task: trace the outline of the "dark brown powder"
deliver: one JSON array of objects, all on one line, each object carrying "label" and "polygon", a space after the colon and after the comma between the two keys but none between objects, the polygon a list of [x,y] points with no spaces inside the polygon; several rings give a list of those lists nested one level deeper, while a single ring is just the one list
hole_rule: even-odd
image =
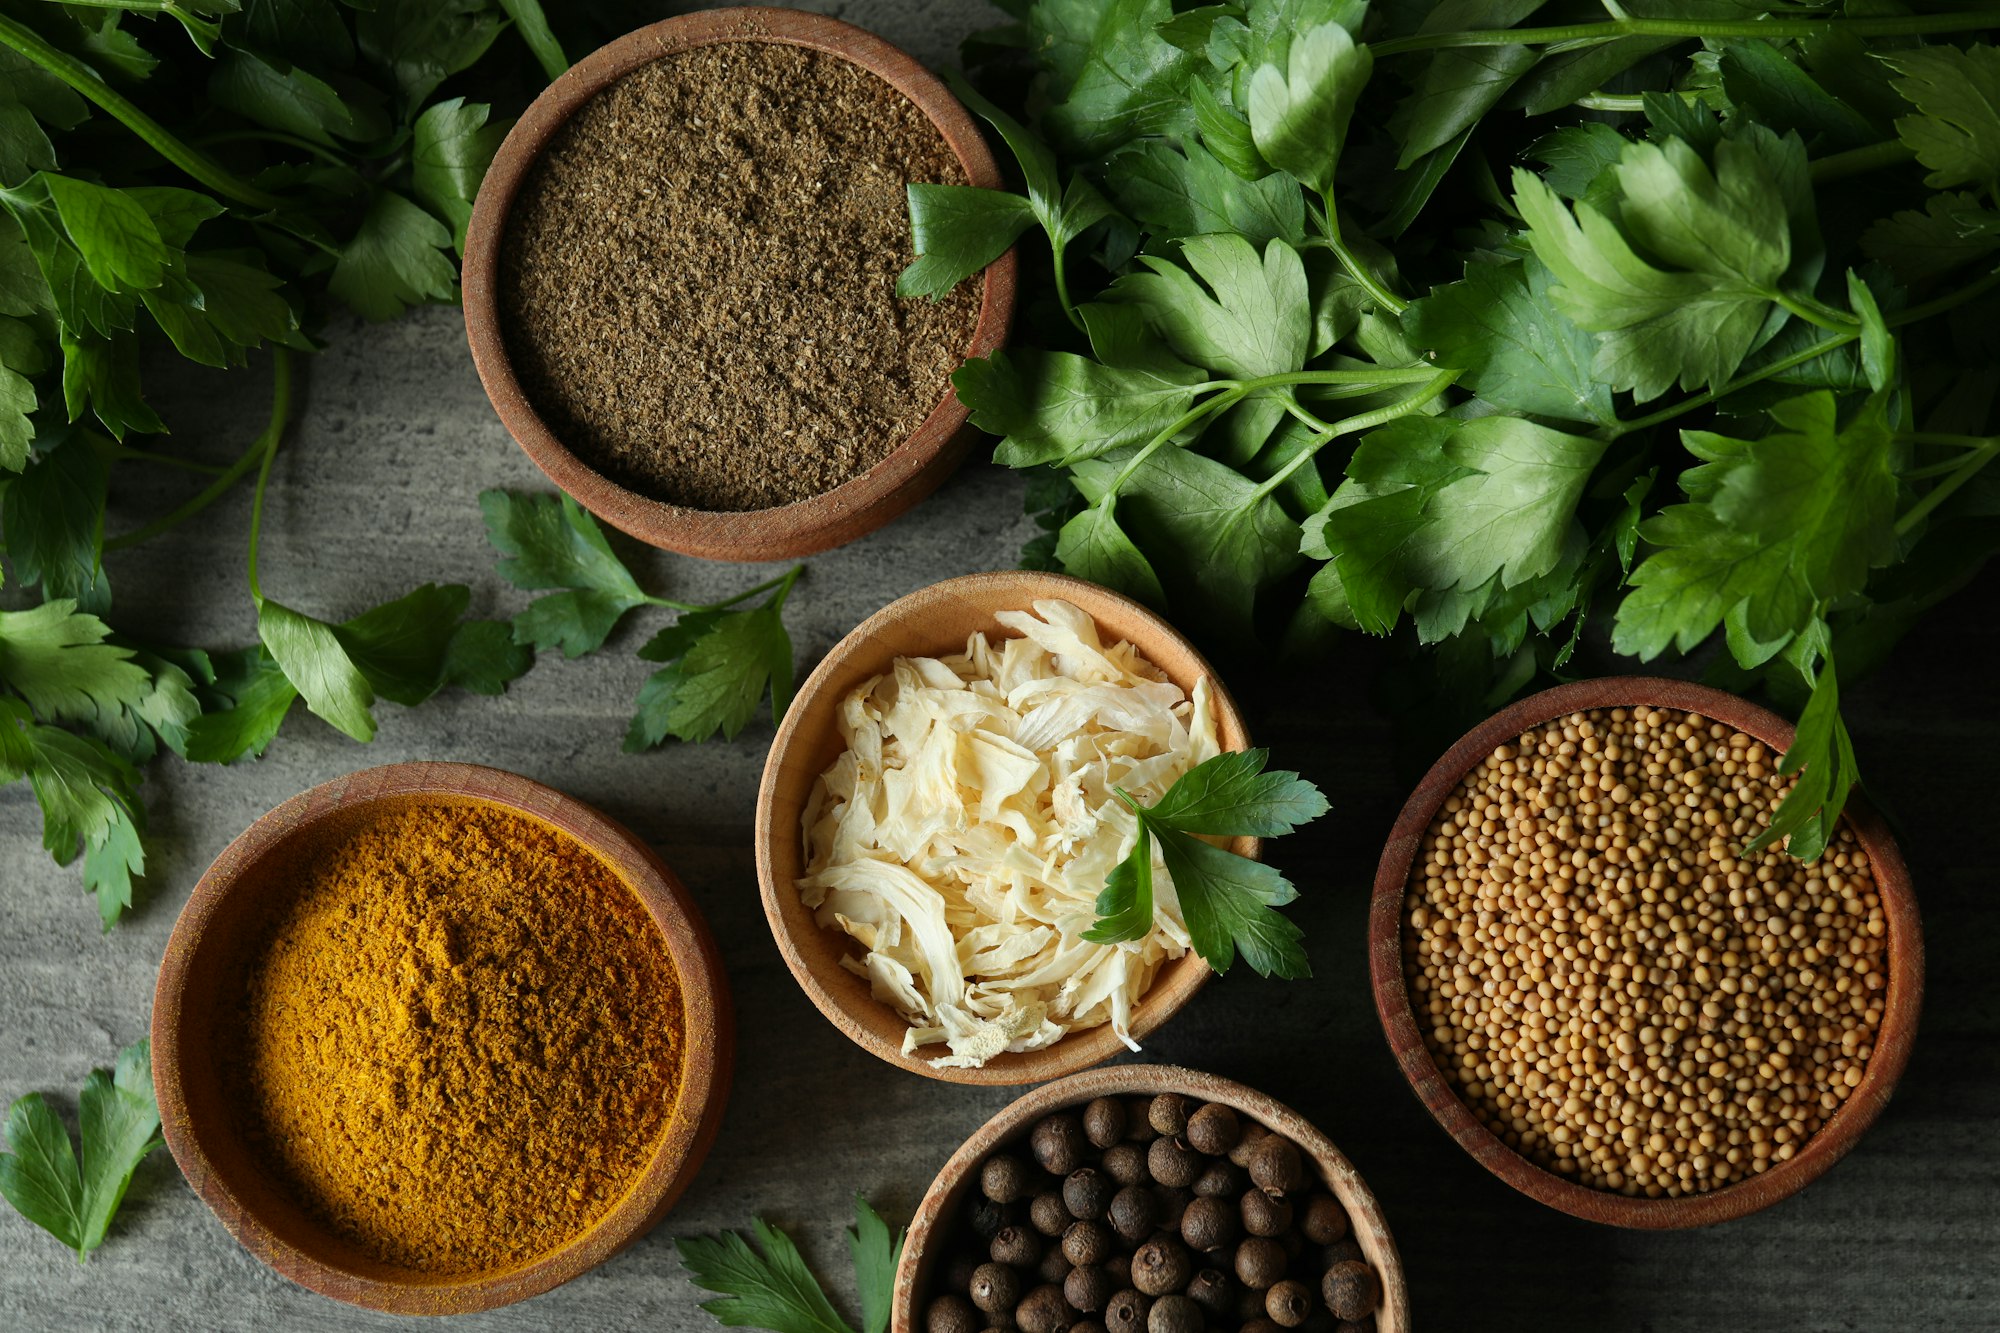
[{"label": "dark brown powder", "polygon": [[501,299],[510,353],[525,390],[556,435],[597,471],[662,500],[707,510],[738,511],[789,504],[829,490],[880,463],[943,399],[977,322],[979,285],[968,281],[940,302],[895,297],[895,279],[911,258],[905,183],[966,183],[951,150],[920,110],[885,81],[835,56],[777,43],[731,42],[666,56],[619,79],[585,105],[552,138],[514,203],[501,258]]}]

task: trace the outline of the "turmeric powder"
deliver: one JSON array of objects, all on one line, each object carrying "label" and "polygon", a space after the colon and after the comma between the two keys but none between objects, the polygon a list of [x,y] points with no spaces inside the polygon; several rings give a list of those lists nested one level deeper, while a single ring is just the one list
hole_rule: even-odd
[{"label": "turmeric powder", "polygon": [[644,1168],[669,1117],[680,1081],[685,1035],[678,983],[658,927],[616,872],[566,833],[490,806],[429,801],[377,809],[300,858],[297,895],[274,905],[270,929],[251,956],[235,1049],[246,1125],[272,1170],[310,1214],[378,1260],[427,1273],[454,1274],[512,1268],[568,1241],[616,1203]]}]

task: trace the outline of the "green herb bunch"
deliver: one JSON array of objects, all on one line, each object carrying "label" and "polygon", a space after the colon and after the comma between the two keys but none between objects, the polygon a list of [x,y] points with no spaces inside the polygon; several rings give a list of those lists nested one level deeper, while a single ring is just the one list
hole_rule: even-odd
[{"label": "green herb bunch", "polygon": [[[264,752],[296,700],[357,741],[373,738],[378,697],[413,706],[447,684],[495,694],[532,661],[504,623],[466,619],[467,588],[432,584],[343,621],[325,620],[266,595],[256,564],[265,486],[293,404],[294,357],[315,347],[311,332],[339,308],[382,321],[414,304],[457,299],[457,261],[476,188],[505,128],[485,102],[443,92],[472,84],[519,103],[566,65],[536,0],[378,0],[362,7],[328,0],[94,0],[86,5],[0,0],[0,527],[12,586],[39,596],[39,606],[0,613],[0,783],[27,779],[41,804],[46,848],[64,865],[79,856],[107,928],[129,904],[144,863],[138,765],[164,748],[192,761],[221,763]],[[257,611],[258,646],[225,654],[141,644],[116,633],[103,557],[185,523],[253,474],[257,493],[247,536],[246,582]],[[273,385],[269,425],[230,465],[215,469],[175,455],[145,394],[141,371],[175,355],[211,367],[263,366]],[[187,501],[130,531],[106,533],[106,495],[115,469],[173,468],[208,476]]]},{"label": "green herb bunch", "polygon": [[[841,1318],[788,1234],[758,1218],[751,1220],[762,1253],[736,1233],[683,1237],[676,1242],[681,1259],[695,1285],[720,1295],[702,1305],[722,1326],[763,1328],[776,1333],[855,1333],[854,1328]],[[894,1231],[858,1193],[855,1228],[846,1234],[862,1311],[860,1333],[884,1333],[890,1322],[895,1273],[905,1237],[901,1229]]]},{"label": "green herb bunch", "polygon": [[1007,464],[1031,471],[1029,503],[1047,531],[1026,557],[1127,591],[1232,640],[1318,644],[1336,627],[1434,644],[1445,699],[1491,707],[1538,676],[1577,671],[1579,646],[1647,661],[1723,642],[1709,675],[1805,709],[1784,769],[1802,776],[1759,843],[1817,856],[1856,776],[1836,676],[1872,667],[1916,616],[1971,577],[1996,544],[1995,393],[2000,387],[2000,51],[1973,36],[2000,26],[2000,14],[1757,0],[1258,0],[1190,6],[1165,0],[1010,0],[1015,23],[967,44],[974,65],[1031,67],[1023,123],[964,87],[1018,162],[1021,193],[918,184],[909,193],[919,259],[903,276],[905,293],[938,293],[1037,229],[1051,261],[1036,338],[960,370],[956,388]]}]

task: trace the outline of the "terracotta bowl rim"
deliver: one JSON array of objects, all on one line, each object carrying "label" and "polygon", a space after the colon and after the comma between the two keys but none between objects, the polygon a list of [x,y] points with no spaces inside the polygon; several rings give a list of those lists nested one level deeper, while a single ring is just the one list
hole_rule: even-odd
[{"label": "terracotta bowl rim", "polygon": [[[777,829],[774,807],[781,792],[794,784],[784,769],[787,754],[824,733],[803,734],[813,705],[882,628],[902,622],[931,602],[960,593],[1005,597],[1009,606],[1027,610],[1036,599],[1058,597],[1080,604],[1114,606],[1146,626],[1150,633],[1135,642],[1144,657],[1158,665],[1163,644],[1186,656],[1209,681],[1218,733],[1226,750],[1250,749],[1252,742],[1244,716],[1219,674],[1193,644],[1154,610],[1113,590],[1067,575],[1031,570],[1002,570],[965,575],[932,584],[890,602],[851,630],[829,651],[799,689],[774,737],[760,782],[756,818],[756,859],[760,891],[767,920],[788,968],[819,1011],[859,1045],[890,1065],[948,1083],[1014,1087],[1070,1075],[1128,1051],[1107,1024],[1067,1035],[1042,1051],[1004,1055],[976,1069],[939,1069],[922,1056],[904,1056],[898,1043],[876,1034],[853,1016],[863,1010],[824,983],[799,944],[784,895],[796,904],[798,891],[789,883],[779,884],[774,858],[777,838],[801,839],[798,828]],[[1171,1019],[1214,974],[1193,951],[1165,965],[1133,1012],[1133,1037],[1141,1040]],[[1262,840],[1240,837],[1230,849],[1253,859],[1261,858]],[[938,644],[938,653],[962,651],[963,640]],[[864,995],[860,998],[871,1015],[887,1008]],[[845,937],[829,929],[817,932],[846,948]],[[800,778],[807,793],[819,773]]]},{"label": "terracotta bowl rim", "polygon": [[[884,80],[915,104],[950,147],[973,187],[1002,189],[1001,172],[976,122],[942,82],[903,50],[864,29],[826,15],[780,7],[745,6],[703,10],[669,17],[618,37],[580,60],[543,90],[508,132],[477,194],[467,231],[462,270],[462,301],[472,359],[489,398],[510,435],[549,479],[600,518],[641,541],[677,553],[718,560],[765,561],[796,558],[843,544],[879,527],[928,494],[962,462],[970,443],[969,413],[950,386],[918,427],[870,470],[830,490],[787,505],[748,511],[709,511],[658,500],[598,472],[569,448],[539,415],[515,374],[503,331],[499,275],[501,242],[513,201],[552,135],[584,104],[618,78],[658,58],[703,46],[746,41],[802,46],[844,59]],[[981,309],[964,358],[984,357],[999,349],[1006,339],[1015,303],[1018,257],[1012,247],[983,271]]]},{"label": "terracotta bowl rim", "polygon": [[949,1221],[944,1215],[952,1196],[984,1157],[1025,1131],[1041,1115],[1099,1097],[1171,1092],[1228,1105],[1292,1139],[1319,1167],[1322,1183],[1338,1196],[1343,1187],[1353,1199],[1341,1198],[1353,1222],[1353,1234],[1379,1276],[1382,1298],[1374,1317],[1380,1333],[1407,1333],[1411,1326],[1407,1281],[1396,1244],[1376,1196],[1345,1154],[1311,1121],[1267,1093],[1218,1075],[1174,1065],[1126,1063],[1079,1072],[1032,1089],[997,1112],[961,1144],[941,1168],[916,1208],[896,1271],[889,1333],[919,1333],[914,1308],[931,1266],[927,1244],[934,1230]]},{"label": "terracotta bowl rim", "polygon": [[[265,1265],[311,1291],[361,1307],[401,1314],[457,1314],[494,1309],[545,1292],[599,1265],[650,1230],[695,1177],[719,1130],[733,1074],[735,1018],[720,955],[700,911],[670,868],[639,836],[589,804],[521,775],[482,765],[416,760],[366,768],[307,789],[260,816],[224,849],[203,875],[177,919],[159,971],[150,1028],[156,1092],[166,1144],[190,1186],[236,1240]],[[479,1273],[433,1277],[391,1269],[363,1272],[302,1247],[276,1232],[260,1204],[242,1197],[216,1165],[204,1143],[235,1139],[235,1125],[198,1122],[190,1105],[182,1062],[183,995],[208,928],[253,904],[239,895],[261,863],[328,821],[370,804],[411,799],[442,798],[494,806],[554,828],[585,844],[620,876],[656,923],[680,985],[687,1038],[675,1104],[648,1160],[622,1199],[587,1228],[556,1248],[515,1267]]]},{"label": "terracotta bowl rim", "polygon": [[1843,814],[1867,854],[1888,924],[1886,959],[1889,976],[1882,1023],[1861,1083],[1792,1159],[1717,1190],[1675,1198],[1632,1197],[1565,1179],[1510,1148],[1469,1109],[1445,1079],[1417,1028],[1403,973],[1401,944],[1405,885],[1423,836],[1436,810],[1472,767],[1496,748],[1533,727],[1578,711],[1643,705],[1681,710],[1724,723],[1781,751],[1791,744],[1796,728],[1778,714],[1726,691],[1693,682],[1650,676],[1615,676],[1572,682],[1528,696],[1495,713],[1460,739],[1434,764],[1405,804],[1386,843],[1375,880],[1369,920],[1369,962],[1374,1002],[1393,1056],[1416,1095],[1442,1127],[1484,1167],[1530,1198],[1582,1219],[1633,1229],[1686,1229],[1730,1221],[1764,1209],[1802,1190],[1844,1156],[1881,1114],[1908,1061],[1922,1004],[1924,952],[1918,906],[1907,867],[1890,829],[1857,789]]}]

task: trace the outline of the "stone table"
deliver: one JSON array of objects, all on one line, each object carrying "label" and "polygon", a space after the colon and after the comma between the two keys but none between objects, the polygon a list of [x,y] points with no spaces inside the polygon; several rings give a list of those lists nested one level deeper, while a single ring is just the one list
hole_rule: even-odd
[{"label": "stone table", "polygon": [[[2000,646],[1989,580],[1940,607],[1877,677],[1852,687],[1851,722],[1870,785],[1903,834],[1925,910],[1930,982],[1922,1034],[1896,1101],[1855,1152],[1816,1185],[1764,1214],[1702,1232],[1654,1235],[1595,1227],[1542,1209],[1489,1176],[1432,1124],[1392,1064],[1368,999],[1363,952],[1366,895],[1381,841],[1415,774],[1369,694],[1387,655],[1357,642],[1309,678],[1260,677],[1239,690],[1255,732],[1326,788],[1335,812],[1277,853],[1305,895],[1296,908],[1319,976],[1307,984],[1266,983],[1245,972],[1212,986],[1147,1047],[1144,1058],[1204,1067],[1266,1089],[1316,1121],[1347,1152],[1381,1198],[1406,1262],[1416,1315],[1424,1329],[1622,1331],[2000,1329],[2000,985],[1992,975],[2000,918],[1989,832],[2000,708],[1990,673]],[[859,1190],[893,1218],[906,1217],[943,1159],[1010,1094],[940,1084],[887,1068],[847,1041],[813,1009],[783,966],[760,911],[749,843],[755,788],[771,730],[759,723],[734,741],[625,756],[618,746],[646,664],[632,653],[658,623],[635,616],[600,654],[575,662],[546,657],[500,700],[448,693],[413,711],[382,704],[379,740],[363,749],[297,708],[265,759],[222,769],[158,761],[147,774],[150,872],[127,922],[105,935],[74,871],[56,868],[39,847],[39,816],[23,783],[0,789],[0,1100],[43,1089],[68,1115],[82,1077],[146,1031],[155,971],[176,915],[203,868],[249,822],[289,794],[362,766],[411,759],[467,760],[512,769],[598,805],[642,834],[678,869],[721,942],[739,1015],[736,1089],[720,1139],[697,1181],[662,1227],[604,1267],[526,1304],[458,1321],[465,1329],[713,1330],[673,1255],[673,1235],[743,1226],[754,1213],[787,1227],[848,1309],[853,1295],[840,1234]],[[430,579],[471,584],[475,613],[509,615],[527,600],[494,575],[474,496],[484,487],[547,488],[492,415],[471,368],[456,311],[427,310],[385,327],[338,326],[308,371],[303,404],[272,479],[261,565],[272,596],[336,619]],[[86,1268],[9,1210],[0,1210],[0,1329],[387,1329],[402,1321],[325,1301],[278,1278],[233,1243],[160,1152],[142,1167],[109,1241]],[[1014,475],[973,464],[916,511],[859,543],[817,558],[786,611],[805,669],[855,622],[894,598],[945,576],[1011,565],[1030,529]],[[242,566],[248,486],[196,523],[110,564],[120,626],[163,641],[230,647],[255,640]],[[228,459],[261,429],[269,388],[257,373],[176,379],[161,402],[190,455]],[[933,64],[992,13],[979,4],[881,0],[821,6],[872,27]],[[707,601],[764,577],[757,569],[703,564],[620,544],[652,591]],[[130,528],[180,493],[152,477],[113,497],[112,529]]]}]

